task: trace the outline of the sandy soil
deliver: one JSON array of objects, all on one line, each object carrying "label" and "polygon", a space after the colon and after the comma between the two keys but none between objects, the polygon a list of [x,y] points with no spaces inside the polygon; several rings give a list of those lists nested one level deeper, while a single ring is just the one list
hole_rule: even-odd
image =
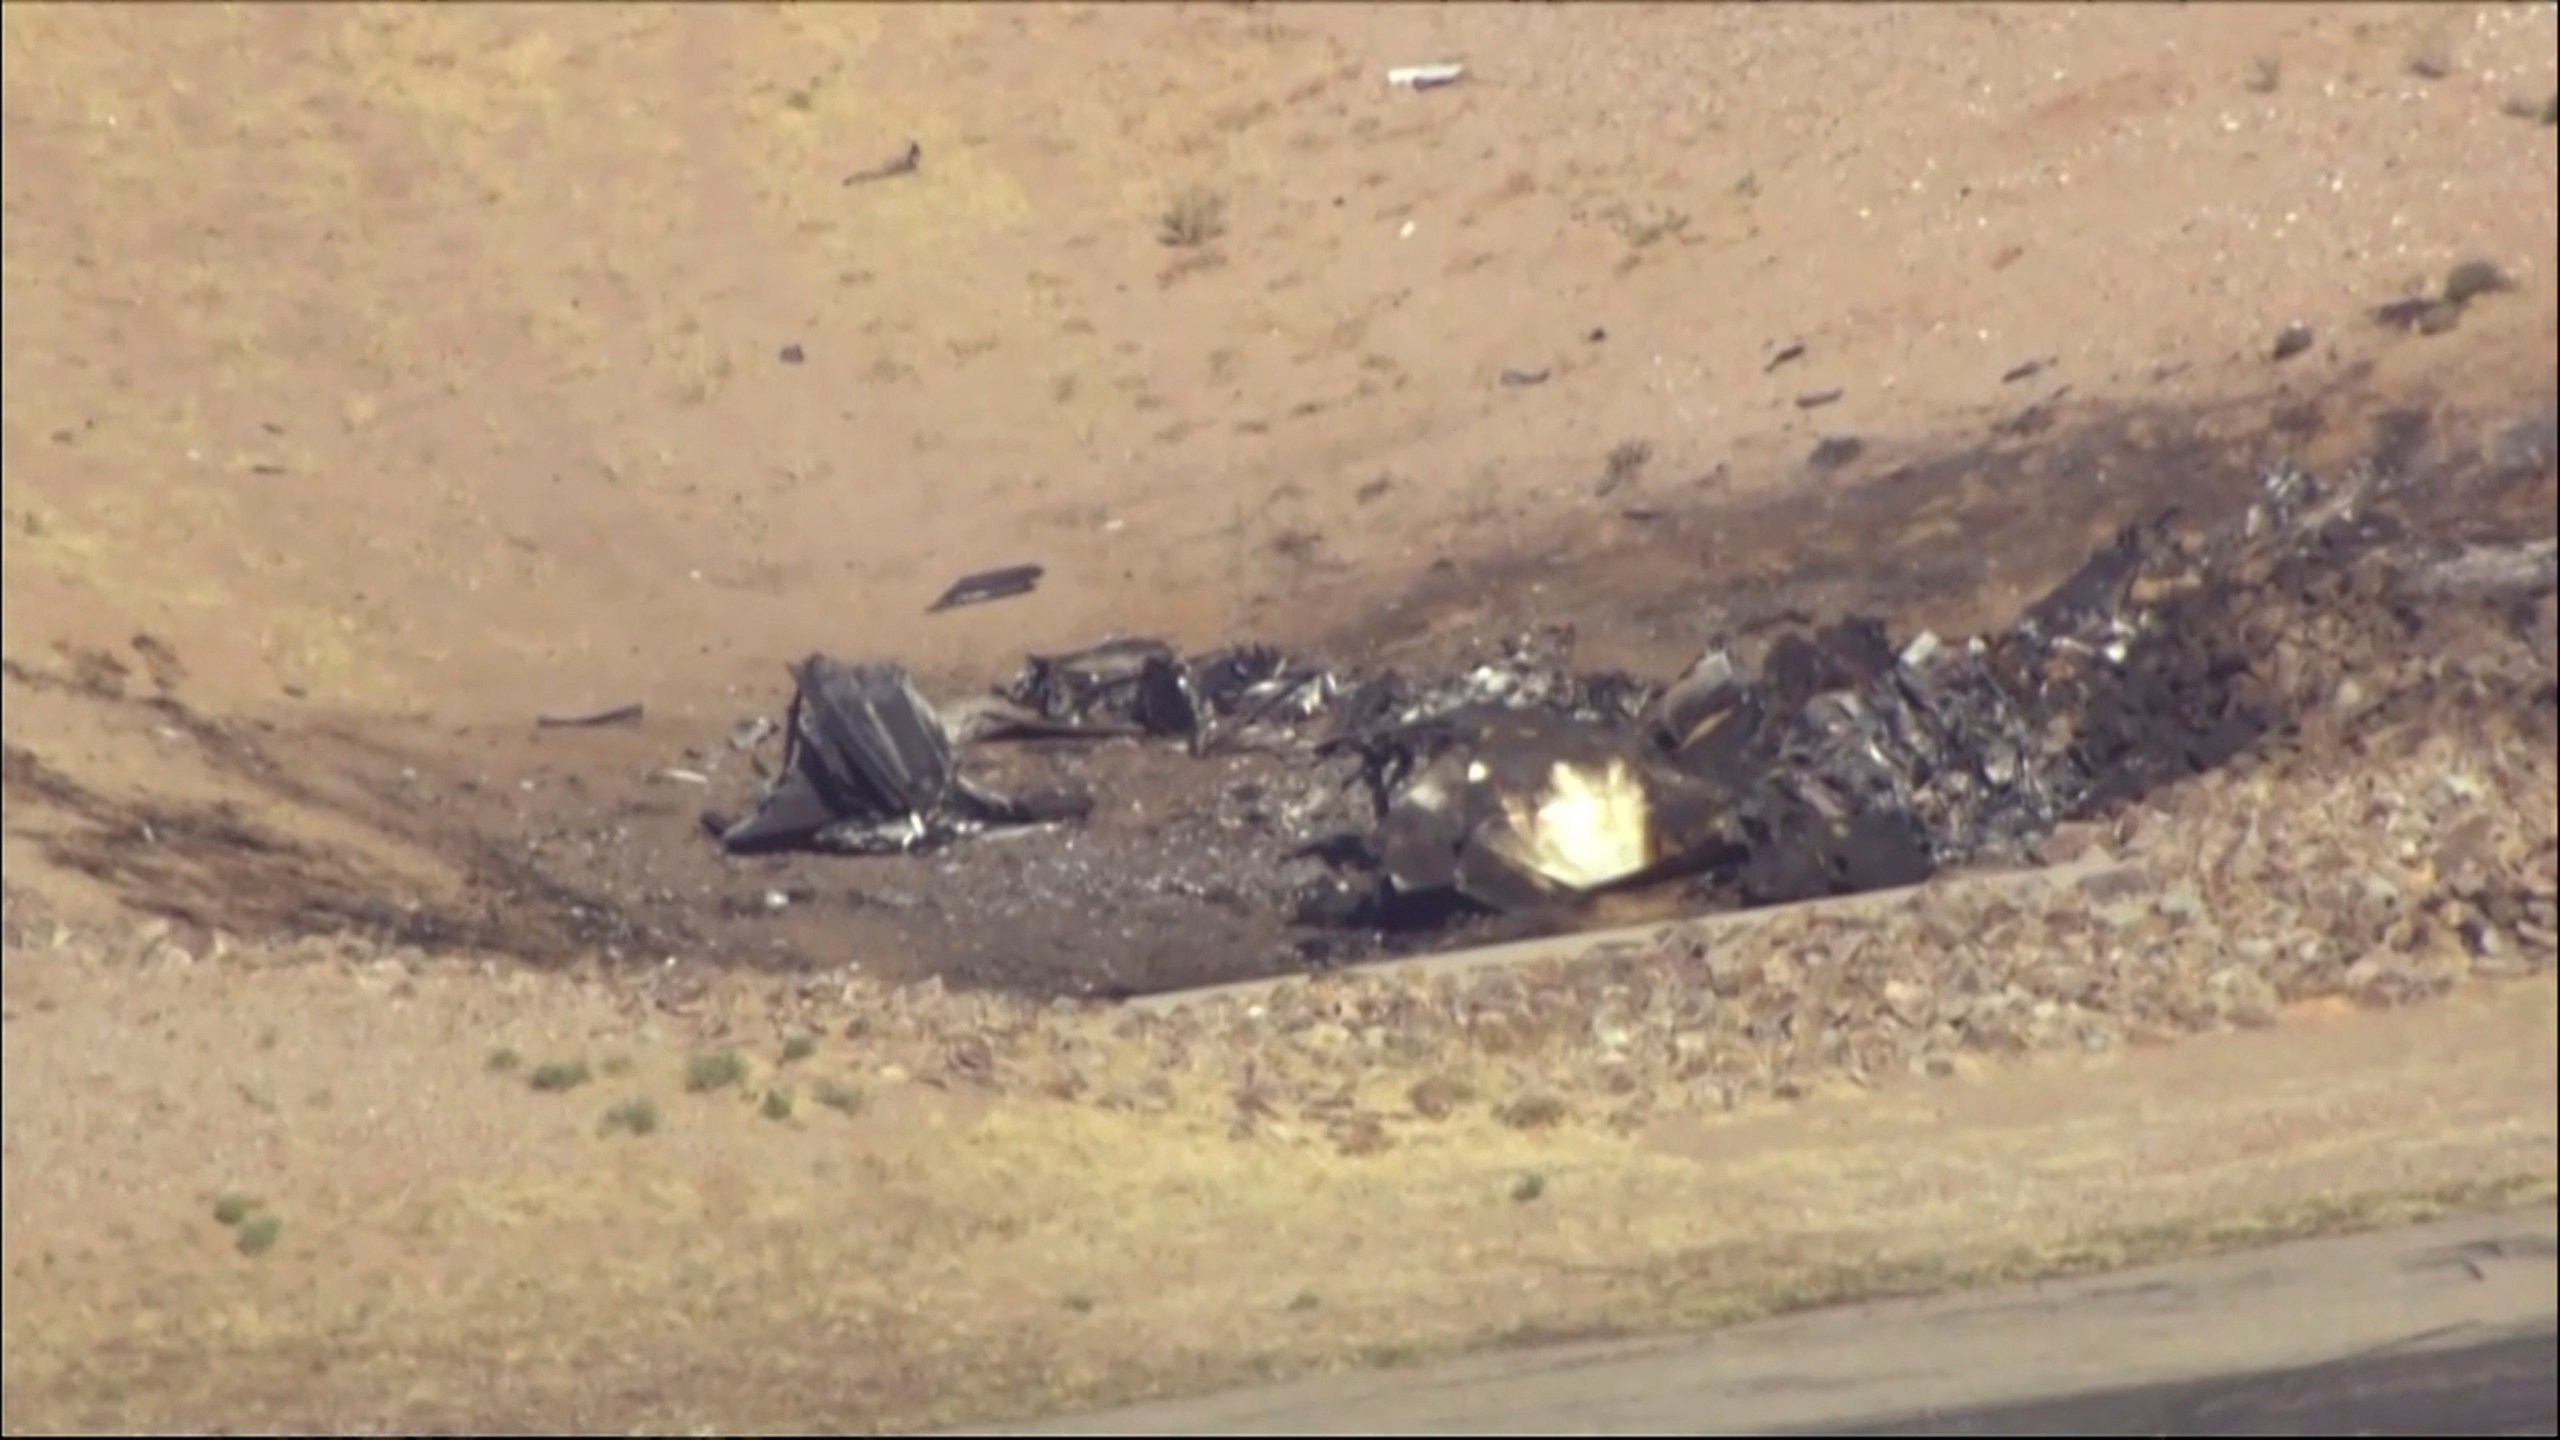
[{"label": "sandy soil", "polygon": [[[813,648],[907,659],[939,685],[983,683],[1028,650],[1139,630],[1367,654],[1531,620],[1574,622],[1597,659],[1683,663],[1706,628],[1740,611],[1868,605],[1962,627],[2002,616],[2114,526],[2169,501],[2226,509],[2279,453],[2328,464],[2493,445],[2550,415],[2560,320],[2550,7],[20,8],[5,15],[6,1318],[8,1425],[598,1428],[909,1426],[1582,1326],[1609,1327],[2549,1190],[2553,772],[2546,739],[2437,698],[2369,748],[2358,736],[2170,803],[2152,838],[2116,837],[2149,889],[2081,898],[2199,923],[2164,947],[2204,987],[2229,945],[2319,943],[2277,979],[2263,965],[2219,995],[2052,995],[1884,1067],[1737,1020],[1685,1071],[1680,1016],[1634,1017],[1639,1062],[1595,1039],[1602,980],[1541,972],[1551,998],[1490,1037],[1440,1012],[1520,996],[1434,990],[1428,1005],[1391,984],[1291,1000],[1290,1025],[1223,1001],[1192,1023],[887,983],[935,971],[894,912],[840,925],[741,922],[769,878],[720,865],[689,823],[701,792],[652,781],[780,700],[780,664]],[[1877,927],[1912,965],[2019,966],[2085,948],[2088,932],[1996,920],[1952,939],[1944,897]],[[2106,1081],[1972,1077],[1992,1050],[2104,1049],[2220,1028],[2249,1100],[2179,1087],[2184,1049],[2078,1064]],[[2370,311],[2485,258],[2515,283],[2422,332]],[[1032,559],[1049,568],[1037,599],[926,616],[952,576]],[[642,699],[640,726],[538,732],[536,714]],[[2261,1031],[2323,995],[2433,1002]],[[1388,87],[1387,67],[1456,58],[1469,75],[1445,90]],[[2486,520],[2546,535],[2546,472]],[[1842,1121],[1771,1099],[1879,1087]],[[2460,833],[2497,883],[2459,884],[2438,842]],[[1924,1144],[1896,1106],[1950,1117]]]}]

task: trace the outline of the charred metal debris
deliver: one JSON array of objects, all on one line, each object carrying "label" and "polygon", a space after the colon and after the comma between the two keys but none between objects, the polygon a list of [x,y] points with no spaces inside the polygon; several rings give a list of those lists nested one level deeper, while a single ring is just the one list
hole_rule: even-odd
[{"label": "charred metal debris", "polygon": [[[1075,825],[1095,800],[1075,785],[1011,795],[967,774],[973,753],[1010,742],[1180,744],[1196,761],[1247,748],[1284,754],[1303,795],[1252,807],[1255,825],[1312,832],[1262,837],[1255,850],[1287,857],[1260,893],[1299,927],[1429,930],[1461,915],[1566,913],[1610,892],[1678,884],[1700,905],[1756,905],[1914,883],[1951,864],[2019,859],[2056,825],[2228,761],[2282,721],[2230,626],[2203,616],[2269,565],[2375,539],[2362,484],[2331,495],[2298,469],[2268,473],[2256,505],[2218,534],[2181,534],[2172,518],[2126,530],[2003,632],[1954,642],[1926,633],[1899,640],[1872,616],[1796,628],[1755,649],[1719,645],[1665,684],[1570,669],[1571,633],[1541,630],[1451,675],[1352,675],[1260,645],[1186,656],[1158,639],[1114,639],[1074,653],[1034,656],[996,692],[936,708],[896,665],[843,665],[816,654],[797,666],[783,761],[752,817],[714,830],[731,853],[794,847],[874,854],[930,850],[998,830]],[[1366,821],[1329,830],[1320,817],[1349,814]]]}]

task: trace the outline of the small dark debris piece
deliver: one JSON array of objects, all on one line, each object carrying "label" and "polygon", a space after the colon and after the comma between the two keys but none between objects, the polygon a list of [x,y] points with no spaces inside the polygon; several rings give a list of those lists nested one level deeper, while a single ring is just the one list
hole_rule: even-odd
[{"label": "small dark debris piece", "polygon": [[537,716],[536,723],[539,728],[593,728],[638,722],[644,716],[644,705],[634,702],[586,712],[545,714]]},{"label": "small dark debris piece", "polygon": [[1551,377],[1552,371],[1548,368],[1526,369],[1505,368],[1500,374],[1500,385],[1509,388],[1523,388],[1545,384]]},{"label": "small dark debris piece", "polygon": [[1812,410],[1836,403],[1844,397],[1846,391],[1838,386],[1830,389],[1799,395],[1793,403],[1800,410]]},{"label": "small dark debris piece", "polygon": [[2460,305],[2432,297],[2418,296],[2397,300],[2375,307],[2371,315],[2376,324],[2406,332],[2431,335],[2444,333],[2454,328],[2459,319]]},{"label": "small dark debris piece", "polygon": [[787,365],[799,365],[805,362],[805,351],[801,344],[794,342],[782,346],[778,355],[780,362]]},{"label": "small dark debris piece", "polygon": [[1360,486],[1355,493],[1355,500],[1361,504],[1368,504],[1384,496],[1392,487],[1392,477],[1381,475]]},{"label": "small dark debris piece", "polygon": [[1605,327],[1595,327],[1587,332],[1585,338],[1588,343],[1602,343],[1608,339],[1608,333]]},{"label": "small dark debris piece", "polygon": [[2483,295],[2508,291],[2515,289],[2513,280],[2497,265],[2487,260],[2474,258],[2455,265],[2447,274],[2443,287],[2444,303],[2459,306]]},{"label": "small dark debris piece", "polygon": [[2057,357],[2040,357],[2029,359],[2014,366],[2002,374],[1999,382],[2005,385],[2022,382],[2042,373],[2057,362]]},{"label": "small dark debris piece", "polygon": [[1764,365],[1764,374],[1773,372],[1784,365],[1802,358],[1807,352],[1807,346],[1801,342],[1793,342],[1776,351]]},{"label": "small dark debris piece", "polygon": [[1838,435],[1825,437],[1816,444],[1808,458],[1808,463],[1817,470],[1832,470],[1848,465],[1864,454],[1866,449],[1865,442],[1856,436]]},{"label": "small dark debris piece", "polygon": [[1045,573],[1044,567],[1036,564],[1023,564],[970,574],[955,581],[927,610],[931,613],[1027,594],[1033,591]]},{"label": "small dark debris piece", "polygon": [[899,155],[878,165],[847,175],[842,182],[845,187],[916,173],[920,168],[922,153],[920,143],[911,138]]},{"label": "small dark debris piece", "polygon": [[2315,340],[2314,332],[2309,325],[2298,322],[2285,326],[2276,337],[2271,350],[2271,360],[2278,362],[2288,360],[2311,349]]}]

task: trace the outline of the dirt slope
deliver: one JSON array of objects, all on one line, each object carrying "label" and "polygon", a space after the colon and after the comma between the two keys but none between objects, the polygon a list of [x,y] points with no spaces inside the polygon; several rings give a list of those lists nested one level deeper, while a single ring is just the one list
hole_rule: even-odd
[{"label": "dirt slope", "polygon": [[[1780,482],[1817,431],[1920,435],[2032,397],[1999,377],[2035,357],[2079,399],[2305,388],[2356,364],[2538,395],[2553,334],[2551,135],[2500,107],[2550,90],[2549,12],[2192,7],[2171,20],[2110,7],[1764,13],[1682,7],[1340,11],[1210,5],[865,11],[232,8],[170,16],[35,7],[8,21],[8,551],[11,653],[160,634],[204,704],[432,713],[441,723],[506,720],[587,692],[709,706],[813,643],[984,667],[1121,624],[1209,639],[1245,624],[1314,629],[1301,601],[1394,584],[1441,552],[1553,543],[1616,443],[1645,438],[1669,500]],[[2404,346],[2360,314],[2478,254],[2527,282],[2438,343]],[[921,608],[955,571],[1028,557],[1053,567],[1045,602],[924,620]],[[1191,186],[1224,197],[1224,231],[1195,250],[1161,244],[1160,216]],[[1386,66],[1445,54],[1472,64],[1468,83],[1420,95],[1387,88]],[[925,157],[913,177],[843,184],[914,137]],[[2324,338],[2281,373],[2263,355],[2291,320]],[[1544,386],[1502,387],[1504,368],[1551,371]],[[1796,396],[1838,387],[1836,408],[1799,413]],[[1805,359],[1763,376],[1775,348],[1801,340]]]}]

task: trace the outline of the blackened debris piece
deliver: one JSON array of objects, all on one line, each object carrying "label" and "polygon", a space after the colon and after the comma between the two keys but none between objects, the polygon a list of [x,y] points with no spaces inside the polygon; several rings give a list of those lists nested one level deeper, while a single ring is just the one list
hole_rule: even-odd
[{"label": "blackened debris piece", "polygon": [[787,722],[783,769],[753,815],[720,833],[720,844],[732,854],[807,847],[878,855],[930,848],[985,829],[1077,819],[1090,810],[1090,797],[1072,791],[1013,798],[974,784],[958,771],[950,731],[901,666],[881,664],[842,664],[814,653],[792,670],[796,688]]},{"label": "blackened debris piece", "polygon": [[2302,472],[2283,467],[2264,476],[2262,499],[2240,523],[2216,537],[2185,536],[2164,520],[2125,530],[2003,632],[1955,645],[1921,634],[1880,664],[1881,627],[1865,621],[1780,638],[1755,674],[1729,655],[1712,654],[1666,693],[1648,737],[1679,767],[1717,785],[1733,805],[1740,863],[1713,867],[1705,888],[1735,903],[1763,904],[1913,881],[1948,863],[2024,859],[2032,842],[2055,825],[2228,762],[2277,723],[2275,708],[2227,625],[2205,611],[2256,589],[2249,575],[2357,516],[2355,490],[2326,495]]},{"label": "blackened debris piece", "polygon": [[1150,661],[1175,658],[1177,652],[1162,640],[1117,637],[1074,652],[1030,656],[1018,677],[1000,693],[1008,699],[1052,720],[1090,719],[1098,712],[1132,711],[1139,678]]},{"label": "blackened debris piece", "polygon": [[2262,476],[2262,497],[2238,523],[2209,535],[2181,531],[2173,514],[2123,531],[2003,632],[1952,643],[1924,633],[1898,645],[1881,621],[1860,616],[1780,633],[1753,661],[1719,646],[1658,693],[1633,684],[1597,703],[1545,655],[1523,654],[1426,687],[1384,676],[1353,692],[1329,746],[1359,752],[1378,821],[1369,835],[1323,847],[1338,883],[1308,895],[1301,918],[1378,926],[1441,924],[1455,912],[1418,903],[1439,894],[1476,910],[1535,910],[1683,874],[1706,905],[1759,905],[1915,883],[1950,863],[2023,862],[2052,827],[2230,761],[2280,720],[2226,609],[2263,588],[2257,577],[2281,562],[2335,566],[2319,549],[2363,525],[2364,483],[2331,492],[2286,466]]},{"label": "blackened debris piece", "polygon": [[1364,751],[1377,736],[1392,736],[1432,720],[1482,707],[1549,710],[1587,724],[1615,727],[1631,726],[1653,701],[1653,687],[1621,671],[1578,672],[1569,664],[1577,638],[1569,626],[1545,626],[1503,640],[1488,653],[1440,678],[1419,681],[1392,670],[1372,676],[1347,691],[1334,707],[1334,722],[1320,749]]},{"label": "blackened debris piece", "polygon": [[2271,347],[2270,358],[2277,362],[2285,361],[2310,350],[2315,342],[2314,332],[2309,325],[2298,322],[2286,325],[2278,334]]},{"label": "blackened debris piece", "polygon": [[1045,573],[1044,567],[1036,564],[1022,564],[965,575],[954,582],[928,609],[928,613],[936,613],[954,608],[1027,594],[1034,590]]},{"label": "blackened debris piece", "polygon": [[1327,712],[1340,692],[1340,680],[1329,668],[1264,645],[1244,645],[1212,652],[1192,660],[1188,667],[1215,731],[1201,736],[1203,746],[1264,740],[1289,732]]},{"label": "blackened debris piece", "polygon": [[1240,645],[1186,659],[1166,641],[1148,638],[1114,638],[1079,651],[1030,657],[1016,679],[999,692],[1002,697],[1068,732],[1095,736],[1138,735],[1184,739],[1199,751],[1291,729],[1325,710],[1336,694],[1337,682],[1329,670],[1265,645]]}]

